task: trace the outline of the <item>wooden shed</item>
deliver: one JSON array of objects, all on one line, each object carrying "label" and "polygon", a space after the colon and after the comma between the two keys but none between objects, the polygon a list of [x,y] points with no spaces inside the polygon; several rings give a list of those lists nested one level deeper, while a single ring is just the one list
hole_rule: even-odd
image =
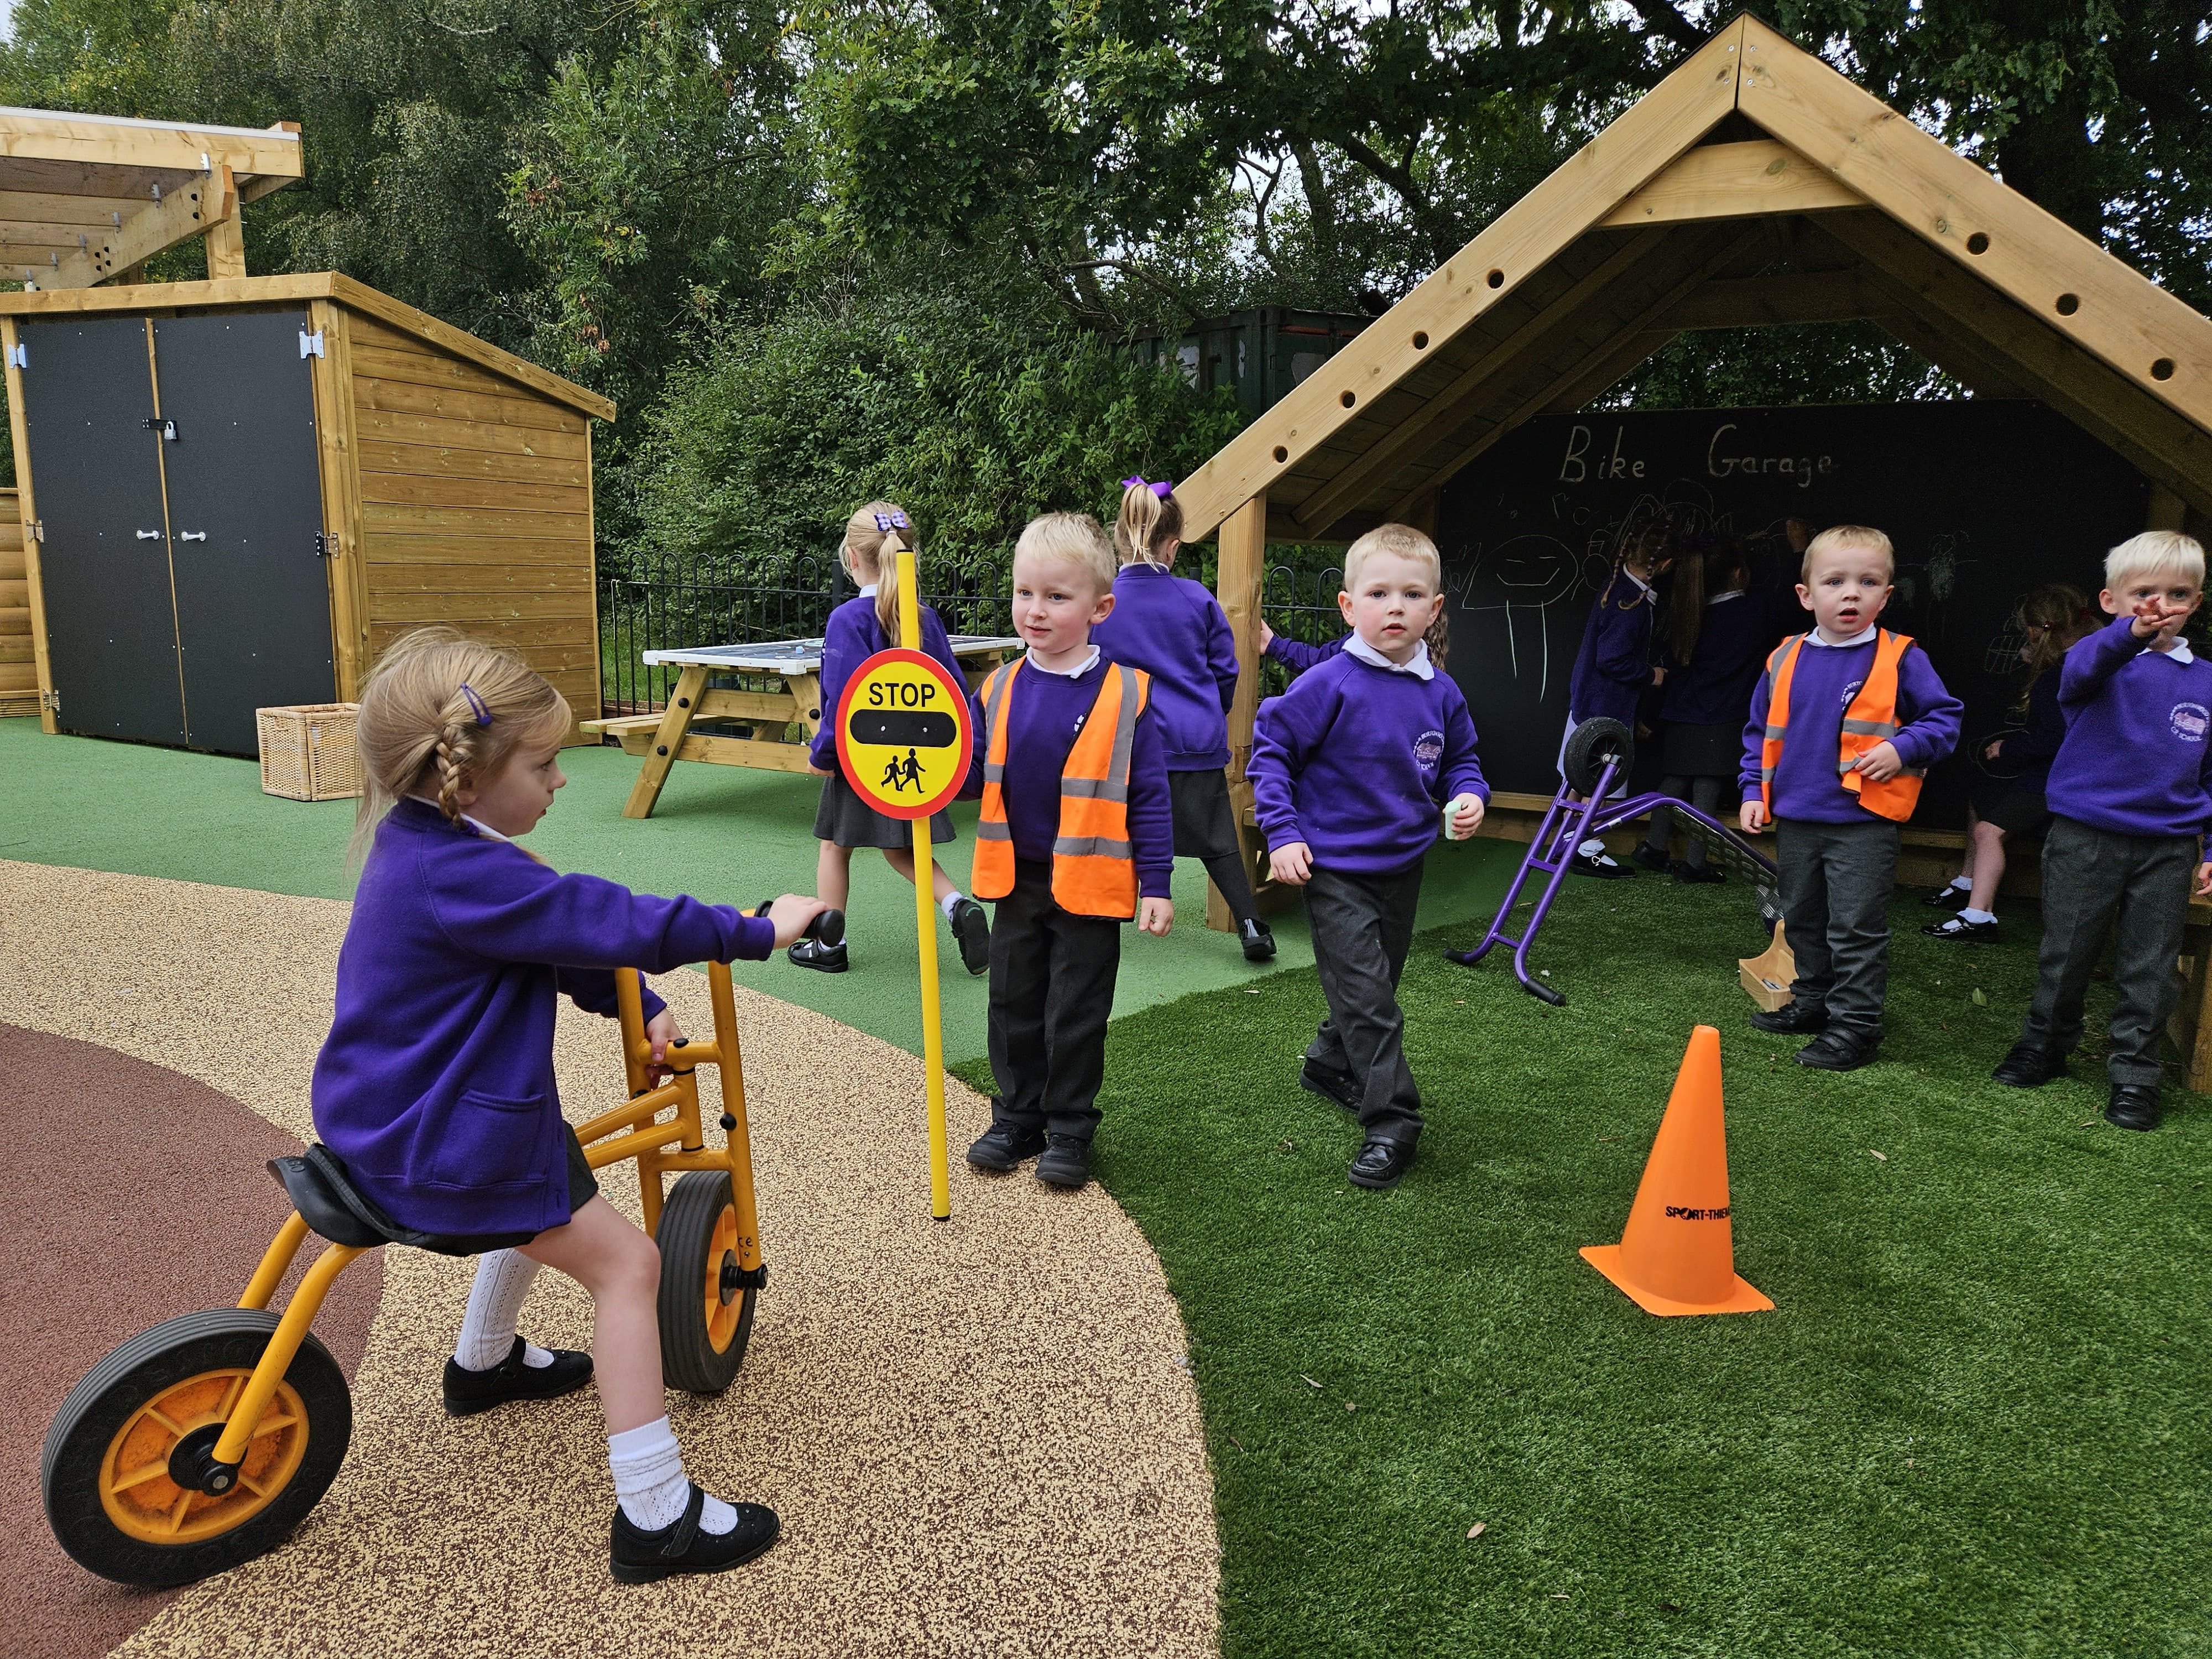
[{"label": "wooden shed", "polygon": [[1177,486],[1188,539],[1219,534],[1219,589],[1245,665],[1231,718],[1232,788],[1249,815],[1243,775],[1258,696],[1255,644],[1267,541],[1341,542],[1385,520],[1432,520],[1438,488],[1506,434],[1540,413],[1581,410],[1683,330],[1871,319],[1984,396],[2040,400],[2118,453],[2149,481],[2154,527],[2212,519],[2212,322],[1747,14],[1726,24],[1706,45],[1279,404]]},{"label": "wooden shed", "polygon": [[46,728],[252,755],[255,707],[355,699],[377,653],[409,627],[440,621],[514,645],[566,695],[581,721],[599,715],[590,420],[613,417],[608,400],[341,275],[323,273],[0,295],[33,665]]}]

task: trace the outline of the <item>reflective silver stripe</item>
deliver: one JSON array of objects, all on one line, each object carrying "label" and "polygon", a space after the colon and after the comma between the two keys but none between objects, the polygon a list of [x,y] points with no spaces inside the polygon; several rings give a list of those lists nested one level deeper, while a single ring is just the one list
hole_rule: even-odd
[{"label": "reflective silver stripe", "polygon": [[1847,718],[1841,721],[1841,731],[1847,734],[1872,735],[1886,738],[1895,735],[1899,728],[1895,723],[1853,720]]},{"label": "reflective silver stripe", "polygon": [[1130,843],[1125,840],[1115,840],[1100,837],[1063,837],[1056,838],[1054,848],[1054,856],[1077,857],[1095,856],[1127,860],[1133,855]]},{"label": "reflective silver stripe", "polygon": [[1063,777],[1061,790],[1063,795],[1119,801],[1126,801],[1127,794],[1127,778],[1097,780]]},{"label": "reflective silver stripe", "polygon": [[1011,842],[1010,826],[1006,822],[979,819],[975,832],[979,840]]},{"label": "reflective silver stripe", "polygon": [[1773,767],[1762,767],[1760,775],[1762,782],[1771,782],[1776,775],[1777,769]]},{"label": "reflective silver stripe", "polygon": [[1116,664],[1114,670],[1119,678],[1121,696],[1111,760],[1105,782],[1119,788],[1121,794],[1108,799],[1126,799],[1126,789],[1130,770],[1134,727],[1138,715],[1138,693],[1135,672],[1124,665]]},{"label": "reflective silver stripe", "polygon": [[1770,724],[1765,727],[1765,737],[1768,741],[1783,740],[1786,736],[1786,726]]},{"label": "reflective silver stripe", "polygon": [[1002,763],[991,762],[987,760],[983,767],[983,777],[986,783],[1000,783],[1003,781],[1004,767]]}]

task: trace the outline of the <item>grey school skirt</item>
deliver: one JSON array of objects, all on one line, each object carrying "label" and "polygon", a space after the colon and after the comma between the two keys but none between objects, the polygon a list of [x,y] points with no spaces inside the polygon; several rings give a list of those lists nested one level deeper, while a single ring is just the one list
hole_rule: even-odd
[{"label": "grey school skirt", "polygon": [[[897,850],[909,849],[913,844],[910,823],[874,811],[854,790],[840,771],[824,778],[814,825],[815,838],[847,848],[868,848]],[[953,842],[957,836],[947,814],[941,811],[932,816],[929,839],[933,844]]]}]

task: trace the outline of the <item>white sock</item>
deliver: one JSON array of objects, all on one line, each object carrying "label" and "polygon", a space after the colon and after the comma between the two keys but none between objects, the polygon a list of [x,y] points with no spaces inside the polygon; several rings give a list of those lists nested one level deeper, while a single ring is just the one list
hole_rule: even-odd
[{"label": "white sock", "polygon": [[[541,1265],[512,1249],[492,1251],[481,1257],[454,1353],[455,1362],[466,1370],[486,1370],[502,1364],[512,1350],[520,1311]],[[532,1344],[525,1344],[525,1364],[536,1369],[551,1365],[554,1354]]]},{"label": "white sock", "polygon": [[[688,1503],[690,1484],[685,1474],[679,1449],[666,1416],[651,1423],[609,1437],[610,1465],[620,1506],[634,1525],[645,1531],[658,1531],[680,1521]],[[705,1498],[700,1522],[701,1530],[712,1534],[724,1534],[733,1529],[737,1517],[732,1506],[709,1495]]]},{"label": "white sock", "polygon": [[1993,922],[1996,920],[1993,913],[1975,909],[1970,907],[1963,907],[1955,914],[1963,921],[1972,923]]},{"label": "white sock", "polygon": [[1972,880],[1968,876],[1961,875],[1953,878],[1948,884],[1948,889],[1970,891],[1972,887]]},{"label": "white sock", "polygon": [[1592,837],[1583,842],[1577,848],[1577,853],[1582,855],[1596,858],[1607,856],[1606,845],[1601,839]]},{"label": "white sock", "polygon": [[939,908],[949,921],[953,916],[956,908],[963,902],[964,896],[956,890],[940,901]]}]

